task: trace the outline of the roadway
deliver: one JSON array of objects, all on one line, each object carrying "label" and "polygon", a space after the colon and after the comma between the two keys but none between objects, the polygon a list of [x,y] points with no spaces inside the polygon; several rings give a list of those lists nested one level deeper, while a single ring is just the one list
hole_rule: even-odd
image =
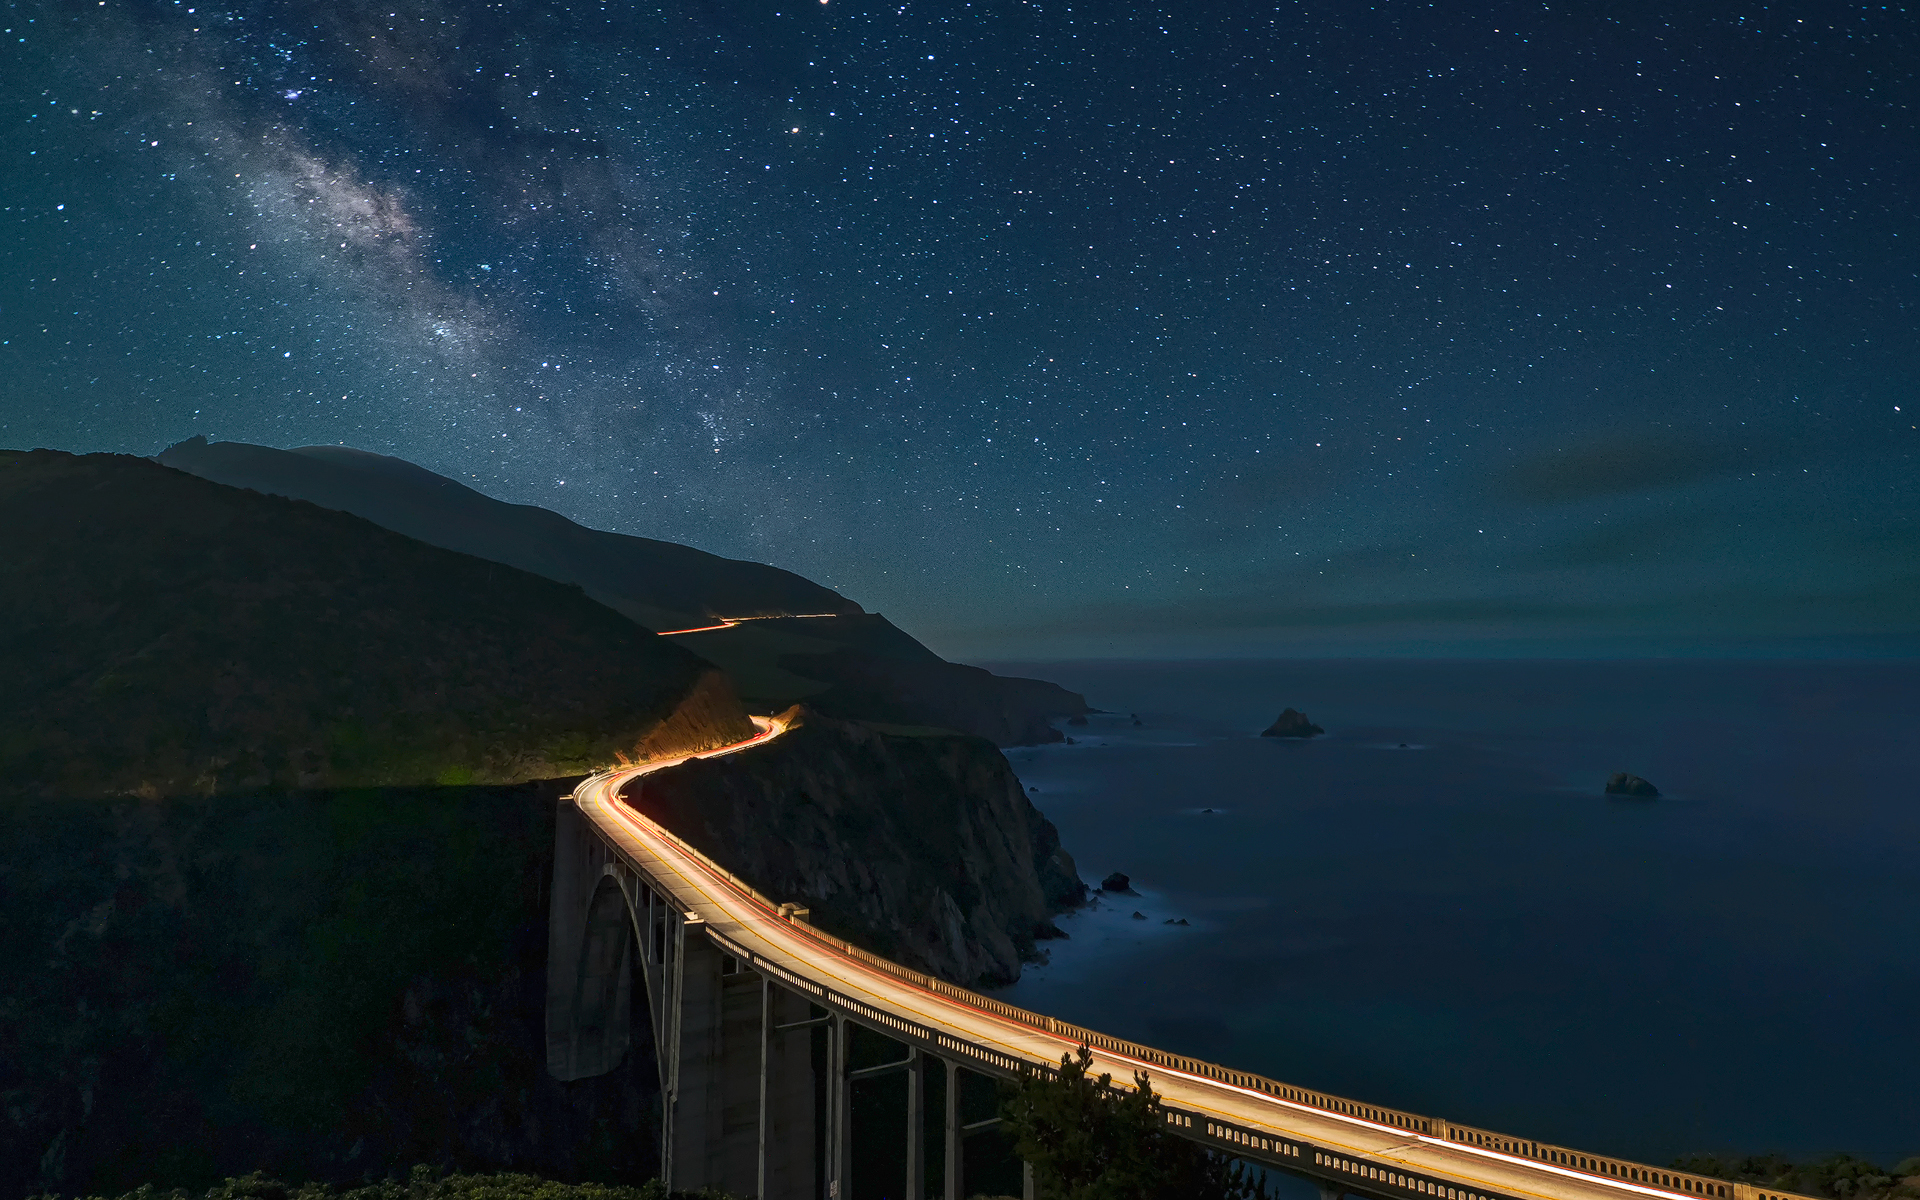
[{"label": "roadway", "polygon": [[[1660,1170],[1476,1131],[1333,1098],[1187,1060],[1192,1071],[1169,1067],[1158,1051],[1131,1045],[1135,1053],[1097,1043],[1114,1041],[897,968],[884,969],[861,952],[795,919],[619,798],[635,779],[694,757],[739,753],[767,743],[785,731],[776,719],[754,718],[761,732],[752,739],[703,754],[646,763],[595,775],[578,786],[574,801],[609,843],[659,884],[677,906],[753,957],[893,1018],[1007,1059],[1052,1066],[1090,1040],[1097,1072],[1110,1072],[1118,1083],[1131,1084],[1135,1070],[1145,1070],[1167,1106],[1198,1124],[1220,1123],[1219,1137],[1198,1139],[1254,1161],[1348,1182],[1349,1189],[1384,1196],[1429,1195],[1444,1200],[1497,1200],[1500,1196],[1552,1200],[1702,1200],[1703,1194],[1733,1200],[1786,1200],[1783,1194],[1668,1173],[1674,1187],[1660,1186]],[[1273,1093],[1284,1090],[1316,1103],[1297,1102]],[[1635,1173],[1648,1183],[1608,1176]]]},{"label": "roadway", "polygon": [[672,636],[730,629],[751,621],[795,619],[824,619],[853,614],[831,613],[820,614],[775,614],[756,616],[726,617],[716,617],[717,624],[667,631],[655,631],[658,637]]}]

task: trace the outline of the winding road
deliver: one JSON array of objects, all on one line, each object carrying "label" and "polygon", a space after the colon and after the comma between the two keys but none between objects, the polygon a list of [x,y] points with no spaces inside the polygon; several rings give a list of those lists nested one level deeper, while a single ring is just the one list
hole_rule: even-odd
[{"label": "winding road", "polygon": [[1596,1155],[1346,1099],[1166,1053],[1015,1008],[867,954],[794,917],[620,799],[633,780],[695,757],[747,753],[778,738],[786,729],[777,719],[754,718],[760,732],[752,739],[701,754],[644,763],[592,776],[575,790],[576,805],[616,851],[653,880],[680,911],[703,921],[714,940],[778,980],[803,981],[808,992],[867,1024],[966,1061],[968,1068],[1002,1075],[1024,1064],[1054,1065],[1085,1043],[1093,1050],[1097,1070],[1129,1084],[1135,1071],[1147,1071],[1181,1133],[1254,1162],[1317,1177],[1325,1187],[1383,1197],[1430,1196],[1445,1200],[1624,1200],[1629,1197],[1731,1200],[1798,1200],[1787,1194]]}]

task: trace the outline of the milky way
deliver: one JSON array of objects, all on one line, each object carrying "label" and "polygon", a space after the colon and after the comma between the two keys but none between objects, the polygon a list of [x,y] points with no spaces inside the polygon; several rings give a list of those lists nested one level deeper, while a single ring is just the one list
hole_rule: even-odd
[{"label": "milky way", "polygon": [[1216,4],[1169,8],[1020,3],[551,5],[88,3],[0,9],[0,444],[151,453],[191,434],[285,446],[338,442],[391,454],[586,523],[781,564],[837,587],[956,654],[1481,652],[1624,653],[1709,648],[1884,648],[1920,633],[1916,361],[1914,18],[1892,10],[1703,5],[1646,17],[1609,5]]}]

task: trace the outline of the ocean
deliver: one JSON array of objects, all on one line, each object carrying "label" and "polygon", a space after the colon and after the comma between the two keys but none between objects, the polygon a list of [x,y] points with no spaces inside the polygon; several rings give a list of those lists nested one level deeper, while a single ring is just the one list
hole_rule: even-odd
[{"label": "ocean", "polygon": [[[1070,938],[1044,943],[1051,958],[996,994],[1011,1002],[1123,1037],[1327,1091],[1518,1135],[1661,1164],[1688,1152],[1858,1153],[1885,1165],[1920,1152],[1920,663],[1466,661],[992,663],[994,671],[1056,680],[1110,713],[1067,730],[1076,743],[1008,752],[1035,803],[1055,822],[1090,885],[1114,870],[1129,874],[1138,895],[1111,895],[1060,922]],[[1307,743],[1256,736],[1286,706],[1303,710],[1328,732]],[[1642,775],[1665,793],[1651,802],[1602,795],[1611,771]]]}]

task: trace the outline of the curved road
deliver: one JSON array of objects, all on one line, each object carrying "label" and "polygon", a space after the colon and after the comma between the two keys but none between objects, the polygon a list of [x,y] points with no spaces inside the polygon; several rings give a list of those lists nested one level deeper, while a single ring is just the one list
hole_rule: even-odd
[{"label": "curved road", "polygon": [[826,988],[832,1001],[885,1032],[888,1025],[971,1058],[970,1068],[1005,1072],[1020,1062],[1053,1065],[1090,1043],[1098,1070],[1130,1083],[1136,1070],[1146,1071],[1177,1122],[1198,1140],[1254,1161],[1346,1183],[1351,1189],[1379,1196],[1435,1196],[1442,1200],[1496,1200],[1501,1197],[1539,1197],[1545,1200],[1621,1200],[1654,1196],[1674,1200],[1790,1200],[1787,1195],[1575,1151],[1355,1102],[1151,1050],[1020,1010],[880,960],[782,913],[780,908],[620,799],[622,789],[639,776],[697,757],[745,752],[785,732],[778,720],[754,718],[761,732],[752,739],[703,754],[650,762],[592,776],[577,788],[574,801],[610,844],[653,879],[682,911],[705,922],[714,939],[744,953],[756,966]]},{"label": "curved road", "polygon": [[830,613],[817,614],[776,614],[756,616],[728,617],[716,617],[717,624],[669,631],[655,631],[657,636],[664,637],[730,629],[751,621],[794,619],[819,619],[836,617],[852,614]]}]

